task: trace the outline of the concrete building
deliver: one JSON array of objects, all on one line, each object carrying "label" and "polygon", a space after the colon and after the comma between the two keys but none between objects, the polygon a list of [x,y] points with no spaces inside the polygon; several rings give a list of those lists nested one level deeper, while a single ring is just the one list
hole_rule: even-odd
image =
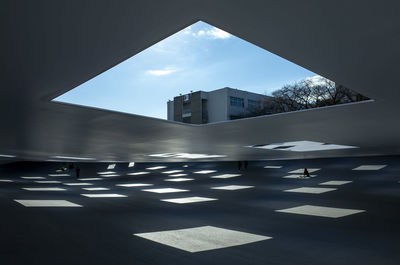
[{"label": "concrete building", "polygon": [[236,89],[227,87],[208,92],[200,91],[174,97],[174,100],[167,102],[168,112],[168,120],[178,121],[186,123],[199,124],[209,123],[236,119],[245,117],[249,115],[260,106],[261,103],[270,100],[272,97]]}]

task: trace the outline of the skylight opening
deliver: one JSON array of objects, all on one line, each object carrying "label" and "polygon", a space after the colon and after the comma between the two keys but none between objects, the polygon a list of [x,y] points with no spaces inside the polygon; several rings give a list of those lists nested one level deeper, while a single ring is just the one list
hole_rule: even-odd
[{"label": "skylight opening", "polygon": [[[147,116],[181,122],[200,124],[251,117],[365,100],[369,99],[361,95],[250,43],[200,20],[148,48],[90,80],[52,100],[55,101]],[[201,158],[202,154],[165,154],[173,156],[187,156],[194,159]],[[228,100],[222,102],[217,99],[220,94],[225,94]],[[223,106],[226,111],[214,111],[216,106]],[[200,108],[201,112],[191,112],[195,107]],[[332,92],[337,92],[338,97],[332,98]],[[57,157],[63,159],[78,159],[80,158]]]}]

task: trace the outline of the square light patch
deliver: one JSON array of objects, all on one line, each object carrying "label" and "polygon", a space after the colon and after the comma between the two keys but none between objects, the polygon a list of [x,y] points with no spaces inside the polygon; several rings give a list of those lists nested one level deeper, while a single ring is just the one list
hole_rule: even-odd
[{"label": "square light patch", "polygon": [[104,180],[101,178],[93,177],[95,178],[81,178],[77,180],[84,181],[91,181]]},{"label": "square light patch", "polygon": [[45,184],[51,184],[62,183],[60,181],[52,180],[43,180],[45,181],[41,180],[43,181],[35,181],[36,183]]},{"label": "square light patch", "polygon": [[363,212],[365,212],[365,210],[348,209],[318,206],[308,205],[304,205],[302,206],[296,207],[280,210],[275,210],[278,212],[288,213],[295,214],[307,215],[323,217],[334,218],[338,218],[346,216]]},{"label": "square light patch", "polygon": [[129,162],[128,167],[129,168],[134,167],[135,163],[136,162]]},{"label": "square light patch", "polygon": [[218,172],[215,170],[202,170],[194,172],[196,174],[208,174]]},{"label": "square light patch", "polygon": [[316,175],[310,175],[310,177],[305,177],[304,175],[292,174],[290,175],[284,176],[283,178],[297,179],[301,178],[299,179],[307,179],[312,178],[318,176]]},{"label": "square light patch", "polygon": [[291,189],[287,190],[283,190],[286,192],[306,193],[317,194],[319,194],[331,191],[338,190],[335,188],[324,188],[306,187],[302,187],[300,188]]},{"label": "square light patch", "polygon": [[169,193],[182,192],[186,192],[190,190],[179,189],[173,188],[158,188],[156,189],[145,189],[141,191],[143,191],[157,193]]},{"label": "square light patch", "polygon": [[304,140],[302,141],[296,141],[280,143],[266,144],[257,145],[249,146],[248,147],[265,149],[274,150],[288,151],[299,152],[322,151],[329,150],[346,149],[359,148],[355,146],[340,145],[336,144],[330,144],[321,142],[309,141]]},{"label": "square light patch", "polygon": [[129,184],[116,184],[116,186],[127,187],[138,187],[149,186],[153,186],[153,184],[139,183],[131,183]]},{"label": "square light patch", "polygon": [[226,190],[238,190],[243,189],[254,188],[254,186],[250,186],[238,185],[229,185],[225,186],[213,187],[210,189]]},{"label": "square light patch", "polygon": [[147,168],[145,169],[149,170],[154,170],[163,169],[167,167],[165,166],[156,166]]},{"label": "square light patch", "polygon": [[87,188],[81,188],[88,191],[99,191],[110,190],[109,188],[99,187],[91,187]]},{"label": "square light patch", "polygon": [[71,175],[69,174],[61,173],[59,174],[48,174],[48,176],[53,177],[67,177]]},{"label": "square light patch", "polygon": [[91,198],[109,198],[124,197],[128,197],[125,195],[117,194],[113,194],[109,193],[111,194],[80,194],[83,196]]},{"label": "square light patch", "polygon": [[28,191],[66,191],[66,189],[55,187],[48,187],[46,188],[21,188]]},{"label": "square light patch", "polygon": [[114,174],[117,172],[111,171],[103,171],[101,172],[97,172],[98,175],[103,175]]},{"label": "square light patch", "polygon": [[165,179],[164,181],[178,182],[191,181],[195,179],[191,178],[168,178],[170,179]]},{"label": "square light patch", "polygon": [[146,171],[142,172],[137,172],[127,173],[127,175],[143,175],[150,174],[150,172],[144,172]]},{"label": "square light patch", "polygon": [[114,169],[116,165],[117,164],[110,164],[107,166],[107,170]]},{"label": "square light patch", "polygon": [[89,186],[94,184],[90,183],[87,183],[84,182],[80,183],[64,183],[64,185],[73,186]]},{"label": "square light patch", "polygon": [[164,174],[171,174],[183,172],[185,170],[169,170],[171,171],[167,171],[161,172]]},{"label": "square light patch", "polygon": [[66,200],[13,200],[21,204],[26,207],[82,207],[81,205],[70,202]]},{"label": "square light patch", "polygon": [[[294,174],[303,174],[304,172],[304,168],[299,168],[301,169],[297,169],[289,172],[287,173]],[[315,172],[321,170],[321,168],[307,168],[308,172],[310,173]]]},{"label": "square light patch", "polygon": [[180,174],[174,174],[168,176],[170,177],[181,177],[186,176],[189,174],[182,173]]},{"label": "square light patch", "polygon": [[224,179],[236,177],[241,176],[241,174],[224,174],[220,175],[213,176],[210,178],[220,179]]},{"label": "square light patch", "polygon": [[118,174],[103,174],[105,175],[101,175],[101,177],[117,177],[121,175]]},{"label": "square light patch", "polygon": [[272,237],[264,236],[226,229],[210,226],[203,226],[201,227],[184,229],[155,232],[133,234],[136,236],[140,237],[165,245],[183,250],[191,253],[224,248],[242,245],[261,241],[273,238]]},{"label": "square light patch", "polygon": [[373,170],[379,170],[387,166],[388,165],[362,165],[358,167],[357,167],[351,170],[366,170],[364,171]]},{"label": "square light patch", "polygon": [[331,185],[335,186],[342,185],[350,183],[352,183],[352,181],[344,181],[332,180],[334,181],[329,181],[318,184],[321,185]]},{"label": "square light patch", "polygon": [[42,180],[46,178],[44,177],[20,177],[23,179],[34,180],[38,180],[42,179]]},{"label": "square light patch", "polygon": [[187,198],[183,198],[167,199],[162,199],[161,201],[169,202],[174,203],[180,204],[193,203],[200,202],[211,201],[218,200],[214,198],[200,197],[185,197]]}]

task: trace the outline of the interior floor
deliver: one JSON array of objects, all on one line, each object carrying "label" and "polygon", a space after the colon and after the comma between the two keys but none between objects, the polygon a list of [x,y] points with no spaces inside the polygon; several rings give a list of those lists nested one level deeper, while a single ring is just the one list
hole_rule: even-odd
[{"label": "interior floor", "polygon": [[[400,257],[398,249],[400,194],[400,157],[363,157],[354,158],[270,161],[250,161],[247,168],[239,170],[237,162],[181,163],[141,163],[129,168],[127,163],[113,165],[97,163],[76,164],[74,169],[61,170],[63,163],[17,163],[0,166],[0,234],[0,264],[254,264],[305,264],[309,265],[332,264],[398,264]],[[311,177],[302,177],[305,166]],[[80,177],[76,177],[76,166],[80,169]]]}]

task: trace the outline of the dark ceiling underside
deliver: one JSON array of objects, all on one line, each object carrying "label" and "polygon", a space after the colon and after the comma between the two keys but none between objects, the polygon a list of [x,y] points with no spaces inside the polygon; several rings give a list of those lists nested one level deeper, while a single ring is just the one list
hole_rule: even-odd
[{"label": "dark ceiling underside", "polygon": [[[148,157],[155,153],[193,153],[226,155],[212,160],[303,158],[366,155],[391,155],[400,153],[400,129],[398,118],[400,111],[398,83],[400,54],[400,21],[398,17],[399,5],[397,1],[233,1],[147,1],[4,1],[0,13],[1,37],[0,84],[1,88],[0,105],[0,154],[15,154],[18,159],[45,160],[53,156],[74,156],[93,157],[100,160],[137,161],[176,161],[185,159]],[[50,103],[51,99],[79,85],[197,20],[203,20],[321,75],[353,89],[375,100],[371,102],[240,120],[200,126],[182,124],[140,116],[57,103]],[[356,149],[309,152],[293,152],[281,150],[267,150],[244,147],[251,145],[296,141],[302,140],[349,145],[361,147]]]}]

